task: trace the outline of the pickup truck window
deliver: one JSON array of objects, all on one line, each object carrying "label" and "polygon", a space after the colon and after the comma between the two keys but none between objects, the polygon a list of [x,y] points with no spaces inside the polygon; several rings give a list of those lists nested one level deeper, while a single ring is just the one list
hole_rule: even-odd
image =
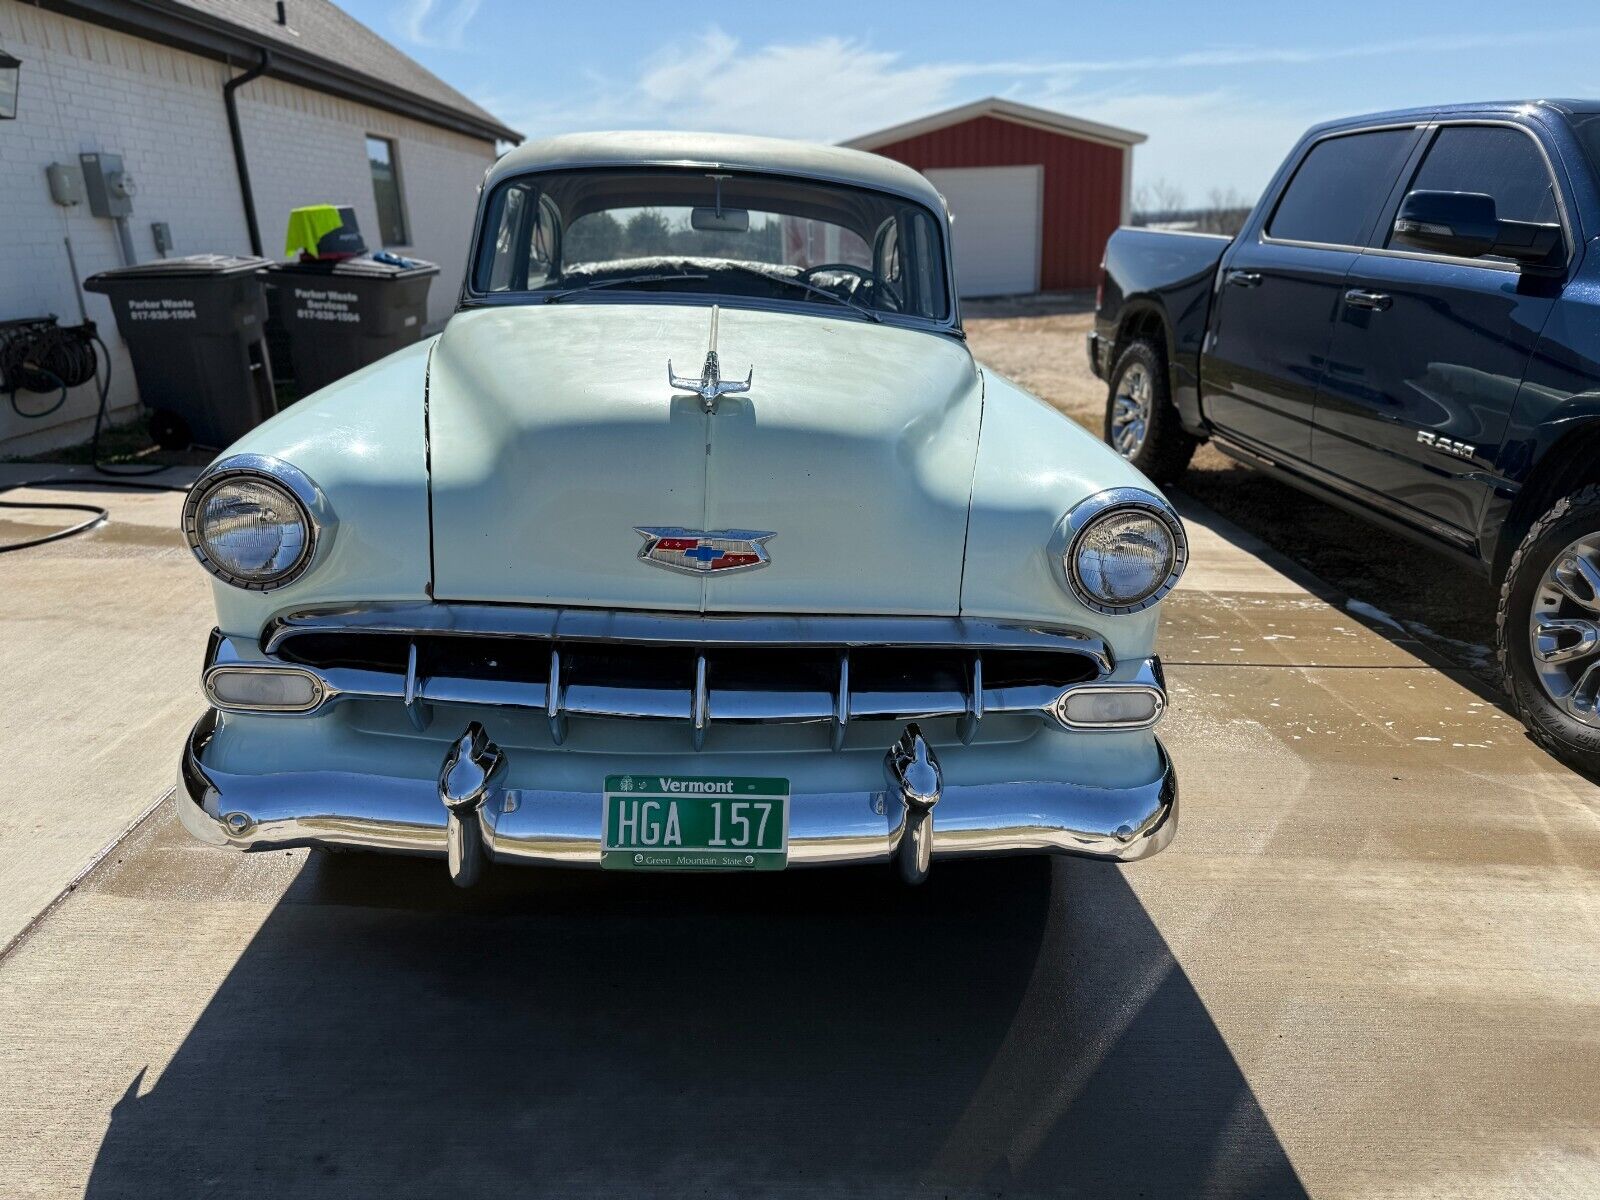
[{"label": "pickup truck window", "polygon": [[1493,196],[1500,219],[1555,224],[1559,219],[1553,181],[1539,147],[1530,135],[1509,126],[1460,125],[1441,128],[1407,189],[1483,193]]},{"label": "pickup truck window", "polygon": [[1267,236],[1276,239],[1346,246],[1358,245],[1384,201],[1412,143],[1413,129],[1389,129],[1328,138],[1315,144],[1294,175],[1268,224]]},{"label": "pickup truck window", "polygon": [[1586,113],[1570,117],[1570,123],[1578,135],[1581,144],[1596,174],[1600,174],[1600,114]]}]

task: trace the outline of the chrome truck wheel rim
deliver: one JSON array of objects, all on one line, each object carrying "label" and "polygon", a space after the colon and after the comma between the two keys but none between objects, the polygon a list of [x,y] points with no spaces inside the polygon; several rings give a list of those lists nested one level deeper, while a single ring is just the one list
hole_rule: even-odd
[{"label": "chrome truck wheel rim", "polygon": [[1600,533],[1592,533],[1571,543],[1555,557],[1542,578],[1530,614],[1530,640],[1533,662],[1542,687],[1554,702],[1572,718],[1588,726],[1600,728]]},{"label": "chrome truck wheel rim", "polygon": [[1112,424],[1112,442],[1115,449],[1125,458],[1131,459],[1139,452],[1145,440],[1151,415],[1153,395],[1152,381],[1146,367],[1141,363],[1132,363],[1120,377],[1113,399]]}]

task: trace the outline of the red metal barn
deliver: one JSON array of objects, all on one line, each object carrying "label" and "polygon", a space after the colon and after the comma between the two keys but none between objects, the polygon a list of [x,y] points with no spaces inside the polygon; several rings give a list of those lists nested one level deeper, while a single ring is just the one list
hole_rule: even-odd
[{"label": "red metal barn", "polygon": [[1129,215],[1133,147],[1146,139],[1144,135],[997,98],[990,98],[851,140],[845,144],[898,160],[924,173],[945,197],[955,217],[953,235],[958,282],[962,296],[990,296],[1095,287],[1106,238]]}]

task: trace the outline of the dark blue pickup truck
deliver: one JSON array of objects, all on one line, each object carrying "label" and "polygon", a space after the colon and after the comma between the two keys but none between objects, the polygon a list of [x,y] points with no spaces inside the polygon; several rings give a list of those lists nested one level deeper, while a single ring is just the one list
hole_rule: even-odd
[{"label": "dark blue pickup truck", "polygon": [[1294,148],[1235,239],[1127,228],[1116,231],[1106,249],[1102,295],[1088,349],[1092,366],[1109,383],[1105,431],[1108,442],[1149,475],[1166,483],[1178,478],[1201,440],[1366,518],[1472,561],[1501,585],[1498,656],[1512,702],[1537,740],[1588,773],[1600,773],[1600,102],[1539,101],[1476,104],[1351,118],[1315,127]]}]

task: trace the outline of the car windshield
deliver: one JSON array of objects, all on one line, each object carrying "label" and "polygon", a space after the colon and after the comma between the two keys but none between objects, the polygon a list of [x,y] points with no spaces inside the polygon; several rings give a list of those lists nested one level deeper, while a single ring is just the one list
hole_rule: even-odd
[{"label": "car windshield", "polygon": [[913,201],[868,189],[761,174],[699,169],[609,169],[537,173],[502,182],[490,197],[475,258],[473,290],[483,296],[544,303],[586,295],[614,298],[627,294],[718,296],[780,302],[871,320],[899,317],[944,323],[951,314],[943,241],[934,213]]}]

